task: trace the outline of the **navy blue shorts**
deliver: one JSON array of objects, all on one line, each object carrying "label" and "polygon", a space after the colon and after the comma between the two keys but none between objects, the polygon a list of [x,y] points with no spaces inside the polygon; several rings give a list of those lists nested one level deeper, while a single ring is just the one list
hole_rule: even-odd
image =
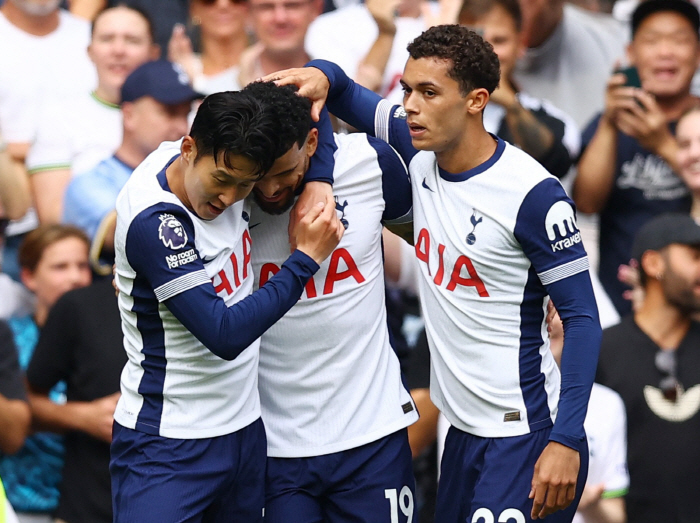
[{"label": "navy blue shorts", "polygon": [[266,506],[265,523],[348,523],[352,522],[375,523],[402,523],[415,522],[414,483],[411,454],[406,428],[377,441],[357,448],[322,456],[305,458],[268,458]]},{"label": "navy blue shorts", "polygon": [[[471,435],[451,427],[447,436],[442,460],[436,507],[436,523],[492,523],[497,522],[520,523],[531,522],[532,499],[527,498],[530,492],[535,463],[549,441],[551,427],[521,436],[497,438],[483,438]],[[581,465],[578,477],[575,500],[565,509],[536,522],[557,523],[570,523],[574,516],[586,481],[588,468],[588,447],[584,438],[580,449]]]},{"label": "navy blue shorts", "polygon": [[261,523],[263,519],[266,455],[266,439],[262,419],[258,420],[234,433],[213,438],[197,439],[174,439],[146,434],[114,424],[110,466],[114,519],[114,523],[197,523],[201,522],[232,523]]}]

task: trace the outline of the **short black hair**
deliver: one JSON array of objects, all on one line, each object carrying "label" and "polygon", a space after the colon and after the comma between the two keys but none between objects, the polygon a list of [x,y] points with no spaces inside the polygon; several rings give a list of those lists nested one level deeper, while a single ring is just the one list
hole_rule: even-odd
[{"label": "short black hair", "polygon": [[493,9],[498,6],[504,9],[509,16],[513,19],[517,31],[521,31],[522,27],[522,14],[519,2],[518,0],[464,0],[458,18],[461,24],[464,18],[480,19]]},{"label": "short black hair", "polygon": [[279,121],[277,133],[285,153],[296,143],[299,148],[304,144],[313,123],[311,116],[311,101],[297,94],[298,87],[293,85],[283,86],[278,86],[273,82],[258,82],[249,83],[243,90],[265,105],[267,110]]},{"label": "short black hair", "polygon": [[101,16],[107,12],[119,8],[125,8],[135,12],[143,18],[147,25],[147,29],[152,43],[156,43],[155,31],[153,22],[149,14],[143,9],[137,5],[132,5],[126,2],[119,2],[114,5],[109,5],[100,10],[95,16],[91,24],[91,38],[94,34],[96,25]]},{"label": "short black hair", "polygon": [[223,153],[223,162],[229,169],[233,169],[232,156],[244,156],[256,165],[255,174],[260,180],[271,168],[276,159],[282,156],[296,143],[303,144],[312,124],[310,113],[311,101],[296,95],[297,88],[292,86],[279,87],[272,82],[255,84],[240,91],[235,91],[215,93],[205,98],[197,112],[190,133],[197,148],[195,162],[204,156],[212,155],[217,162]]},{"label": "short black hair", "polygon": [[491,94],[498,86],[500,79],[500,64],[492,45],[487,42],[476,33],[463,26],[453,24],[435,26],[428,29],[410,43],[408,49],[411,58],[415,59],[424,58],[433,58],[452,61],[452,65],[447,74],[458,82],[463,97],[476,88],[485,88]]}]

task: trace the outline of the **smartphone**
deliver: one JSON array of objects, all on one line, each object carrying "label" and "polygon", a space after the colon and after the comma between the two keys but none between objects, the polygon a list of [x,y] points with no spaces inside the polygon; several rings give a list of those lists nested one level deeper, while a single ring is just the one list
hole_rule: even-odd
[{"label": "smartphone", "polygon": [[628,66],[630,67],[620,68],[615,70],[615,73],[623,73],[626,77],[626,81],[624,85],[628,87],[632,87],[641,88],[641,82],[637,68],[633,66]]}]

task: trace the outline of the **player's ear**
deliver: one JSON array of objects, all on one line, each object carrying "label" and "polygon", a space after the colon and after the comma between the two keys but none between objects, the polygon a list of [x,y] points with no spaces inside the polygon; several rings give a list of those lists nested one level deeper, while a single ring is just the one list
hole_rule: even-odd
[{"label": "player's ear", "polygon": [[306,153],[309,158],[314,155],[317,149],[318,145],[318,131],[316,128],[312,128],[309,132],[305,145],[306,149]]},{"label": "player's ear", "polygon": [[194,162],[196,158],[197,152],[196,146],[193,138],[188,135],[183,138],[181,145],[181,156],[184,161],[189,164]]},{"label": "player's ear", "polygon": [[490,98],[488,90],[483,88],[475,88],[466,96],[466,108],[469,114],[474,115],[483,111]]}]

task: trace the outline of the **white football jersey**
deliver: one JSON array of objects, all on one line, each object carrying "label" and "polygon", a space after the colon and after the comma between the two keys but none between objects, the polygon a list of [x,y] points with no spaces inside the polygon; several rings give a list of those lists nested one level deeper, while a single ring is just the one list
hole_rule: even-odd
[{"label": "white football jersey", "polygon": [[[128,360],[121,377],[121,395],[114,419],[123,426],[151,434],[174,438],[206,438],[231,433],[250,424],[260,416],[259,398],[257,393],[258,339],[231,362],[217,357],[176,319],[162,302],[199,285],[212,285],[228,307],[249,295],[253,287],[253,275],[250,265],[251,239],[248,231],[249,207],[243,200],[231,206],[213,221],[205,221],[188,211],[167,186],[164,169],[179,155],[180,142],[165,142],[135,170],[117,199],[116,258],[116,280],[119,291],[119,302]],[[150,281],[133,269],[133,264],[149,267]]]},{"label": "white football jersey", "polygon": [[413,192],[413,212],[416,255],[419,261],[421,305],[431,352],[431,398],[454,427],[479,437],[500,437],[520,435],[551,426],[555,420],[560,388],[560,373],[550,352],[545,320],[548,297],[544,286],[588,270],[588,261],[575,220],[575,208],[558,181],[529,155],[497,138],[496,152],[488,161],[465,173],[451,174],[439,169],[434,152],[414,150],[407,129],[404,109],[382,100],[375,111],[376,136],[395,145],[404,159],[410,157],[409,170]]},{"label": "white football jersey", "polygon": [[[383,263],[381,243],[382,221],[400,223],[410,220],[410,215],[389,208],[391,196],[382,193],[382,173],[403,180],[409,192],[405,165],[388,144],[362,134],[337,135],[333,187],[338,215],[347,230],[339,244],[308,284],[300,300],[290,311],[262,336],[260,356],[259,383],[263,419],[268,437],[268,455],[275,457],[307,457],[339,452],[372,442],[407,426],[419,417],[410,395],[402,383],[398,359],[390,344],[385,307]],[[250,228],[255,245],[252,255],[256,286],[263,284],[277,271],[290,252],[287,229],[290,214],[266,215],[254,203]]]}]

